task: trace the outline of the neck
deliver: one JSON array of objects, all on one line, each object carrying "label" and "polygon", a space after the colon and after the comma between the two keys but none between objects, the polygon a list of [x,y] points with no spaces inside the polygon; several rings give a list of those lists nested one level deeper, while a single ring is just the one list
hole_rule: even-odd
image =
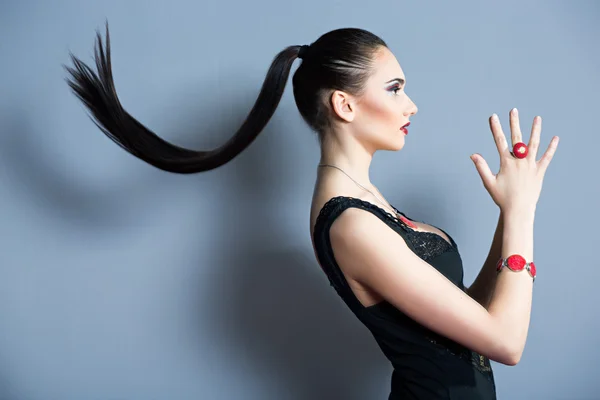
[{"label": "neck", "polygon": [[[370,190],[374,188],[370,180],[369,172],[371,163],[373,156],[373,152],[369,151],[354,141],[348,141],[344,142],[331,138],[323,143],[321,150],[321,158],[319,164],[325,164],[334,166],[340,168],[353,179],[361,185]],[[331,137],[334,135],[328,135]]]}]

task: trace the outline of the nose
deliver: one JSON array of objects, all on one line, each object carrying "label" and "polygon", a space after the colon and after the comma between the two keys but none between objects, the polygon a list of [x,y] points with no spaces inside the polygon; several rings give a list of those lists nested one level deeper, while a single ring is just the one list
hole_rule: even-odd
[{"label": "nose", "polygon": [[418,112],[418,108],[414,102],[407,96],[410,103],[410,105],[406,110],[404,113],[405,116],[410,116],[414,115]]}]

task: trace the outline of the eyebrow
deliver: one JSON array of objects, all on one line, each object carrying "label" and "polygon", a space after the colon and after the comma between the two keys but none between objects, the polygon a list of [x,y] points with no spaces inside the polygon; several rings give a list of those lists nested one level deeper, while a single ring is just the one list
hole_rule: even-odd
[{"label": "eyebrow", "polygon": [[405,84],[405,80],[401,78],[395,78],[385,83],[386,85],[391,83],[396,82],[400,84],[400,85],[404,85]]}]

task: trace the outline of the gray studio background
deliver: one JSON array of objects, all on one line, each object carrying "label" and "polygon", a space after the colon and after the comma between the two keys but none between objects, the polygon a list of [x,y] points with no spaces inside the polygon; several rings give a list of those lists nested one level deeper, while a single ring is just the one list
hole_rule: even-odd
[{"label": "gray studio background", "polygon": [[383,36],[399,59],[408,79],[407,91],[419,107],[403,151],[377,154],[372,167],[372,180],[396,206],[414,218],[445,228],[458,242],[465,267],[465,284],[470,284],[487,255],[499,212],[483,187],[469,155],[479,151],[497,171],[498,158],[486,118],[496,111],[507,128],[509,108],[519,107],[526,140],[534,115],[544,117],[540,155],[555,134],[562,140],[547,174],[536,216],[535,260],[539,268],[529,338],[521,363],[513,368],[494,363],[499,399],[600,399],[596,344],[599,325],[597,303],[599,197],[597,121],[600,57],[598,50],[600,7],[595,1],[464,2],[338,1],[107,1],[4,1],[0,5],[0,210],[0,397],[4,400],[110,400],[195,399],[226,400],[387,399],[391,369],[367,331],[343,305],[316,264],[309,240],[308,215],[319,152],[317,142],[297,113],[289,85],[274,118],[250,148],[226,166],[201,175],[182,176],[161,172],[127,154],[98,131],[63,80],[69,50],[90,63],[96,30],[109,20],[113,47],[113,67],[118,93],[127,110],[164,138],[184,146],[205,150],[222,144],[235,132],[252,106],[272,57],[287,45],[309,43],[330,29],[354,25]]}]

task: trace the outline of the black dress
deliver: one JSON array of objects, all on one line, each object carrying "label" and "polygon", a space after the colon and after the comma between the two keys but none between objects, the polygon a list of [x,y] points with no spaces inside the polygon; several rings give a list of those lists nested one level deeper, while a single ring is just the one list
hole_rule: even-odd
[{"label": "black dress", "polygon": [[444,230],[451,243],[435,233],[415,231],[382,209],[371,203],[352,197],[338,196],[329,200],[319,212],[313,232],[316,254],[329,279],[331,285],[360,321],[370,330],[379,346],[392,365],[391,392],[388,399],[496,399],[495,383],[489,359],[455,342],[432,331],[413,320],[386,301],[367,307],[363,306],[355,296],[334,258],[329,237],[329,229],[336,218],[345,210],[351,207],[362,209],[375,215],[401,236],[413,252],[435,268],[457,286],[464,291],[462,262],[456,243]]}]

